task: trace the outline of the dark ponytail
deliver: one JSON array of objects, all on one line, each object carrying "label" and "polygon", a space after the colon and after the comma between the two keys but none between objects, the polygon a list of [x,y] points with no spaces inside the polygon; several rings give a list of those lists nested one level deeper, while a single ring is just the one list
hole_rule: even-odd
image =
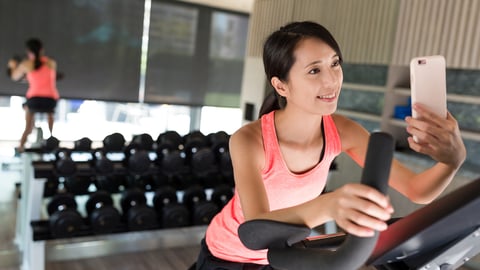
[{"label": "dark ponytail", "polygon": [[42,65],[41,55],[40,55],[42,48],[43,50],[43,45],[41,41],[40,40],[35,38],[30,38],[32,39],[27,40],[26,45],[27,49],[34,54],[35,58],[34,59],[34,68],[35,70],[39,69]]},{"label": "dark ponytail", "polygon": [[286,103],[286,99],[283,97],[278,95],[278,93],[274,90],[273,90],[266,96],[261,106],[259,113],[259,118],[264,115],[267,114],[272,111],[282,109],[285,107]]}]

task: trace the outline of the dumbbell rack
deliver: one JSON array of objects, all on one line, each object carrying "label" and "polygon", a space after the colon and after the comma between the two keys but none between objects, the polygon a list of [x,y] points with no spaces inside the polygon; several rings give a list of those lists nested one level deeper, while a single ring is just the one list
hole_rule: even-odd
[{"label": "dumbbell rack", "polygon": [[78,237],[61,239],[52,239],[46,229],[45,222],[42,218],[43,196],[45,184],[47,179],[35,173],[34,163],[37,155],[33,153],[22,153],[23,167],[21,189],[21,199],[18,206],[15,241],[22,255],[22,270],[44,270],[46,261],[67,260],[103,256],[126,252],[149,250],[165,247],[171,247],[187,245],[200,242],[204,235],[207,226],[194,226],[170,229],[131,232],[119,229],[119,233],[100,235],[93,235],[87,231]]}]

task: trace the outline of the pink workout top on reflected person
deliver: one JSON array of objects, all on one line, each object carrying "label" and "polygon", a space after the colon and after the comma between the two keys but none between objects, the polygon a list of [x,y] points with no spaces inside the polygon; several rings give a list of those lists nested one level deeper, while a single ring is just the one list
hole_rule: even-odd
[{"label": "pink workout top on reflected person", "polygon": [[[261,173],[267,194],[271,210],[276,210],[300,204],[313,199],[321,194],[326,184],[331,162],[341,151],[341,142],[334,121],[330,115],[323,116],[325,146],[323,159],[313,168],[305,173],[296,174],[289,171],[282,156],[279,146],[274,123],[274,111],[261,117],[262,133],[266,163]],[[241,243],[238,234],[238,226],[245,221],[238,194],[236,190],[234,196],[221,211],[211,222],[206,231],[206,243],[211,253],[216,257],[225,260],[239,262],[261,264],[266,265],[268,263],[266,250],[255,251],[247,248]]]},{"label": "pink workout top on reflected person", "polygon": [[45,57],[42,57],[42,62],[44,63],[39,69],[28,72],[26,77],[29,83],[29,87],[26,94],[26,98],[39,97],[52,98],[56,100],[59,99],[59,95],[58,91],[56,87],[56,70],[52,69],[45,64],[49,60]]}]

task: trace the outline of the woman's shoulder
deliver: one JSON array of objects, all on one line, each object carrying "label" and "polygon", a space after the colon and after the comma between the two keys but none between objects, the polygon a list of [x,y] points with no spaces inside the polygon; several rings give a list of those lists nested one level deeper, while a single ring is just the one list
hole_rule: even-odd
[{"label": "woman's shoulder", "polygon": [[353,122],[352,120],[343,115],[337,114],[333,114],[332,113],[331,118],[335,124],[336,127],[339,133],[341,134],[344,129],[350,128]]},{"label": "woman's shoulder", "polygon": [[232,134],[232,138],[237,138],[243,140],[245,139],[250,140],[254,139],[260,136],[261,138],[261,121],[259,120],[255,120],[255,121],[245,124]]},{"label": "woman's shoulder", "polygon": [[362,141],[363,136],[368,136],[368,131],[362,126],[357,122],[343,115],[333,114],[332,118],[334,122],[341,140],[343,148],[347,147],[347,148],[351,145],[356,145],[360,141]]},{"label": "woman's shoulder", "polygon": [[351,119],[343,115],[337,114],[332,114],[331,116],[338,130],[346,130],[362,128],[358,123]]},{"label": "woman's shoulder", "polygon": [[261,120],[257,120],[246,124],[233,133],[230,140],[230,143],[241,147],[249,147],[255,146],[262,143]]},{"label": "woman's shoulder", "polygon": [[44,55],[44,59],[43,57],[45,63],[46,63],[49,68],[56,70],[56,68],[57,64],[55,60],[49,57],[45,56]]},{"label": "woman's shoulder", "polygon": [[27,59],[23,60],[20,64],[20,65],[26,73],[27,72],[28,72],[32,70],[34,66],[34,64],[33,60]]}]

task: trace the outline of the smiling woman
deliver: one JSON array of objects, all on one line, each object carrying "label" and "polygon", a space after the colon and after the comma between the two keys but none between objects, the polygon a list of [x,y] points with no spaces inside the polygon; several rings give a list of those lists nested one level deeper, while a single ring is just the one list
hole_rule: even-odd
[{"label": "smiling woman", "polygon": [[[233,166],[236,192],[232,199],[212,221],[207,229],[195,269],[245,269],[272,269],[267,258],[267,250],[251,250],[244,246],[239,238],[238,231],[240,224],[253,219],[265,219],[288,223],[305,225],[312,228],[333,220],[346,232],[360,237],[373,235],[374,231],[384,231],[387,227],[386,222],[391,216],[393,209],[388,198],[377,190],[363,184],[349,183],[329,193],[322,194],[332,160],[343,151],[360,166],[364,166],[368,140],[370,135],[366,129],[348,118],[335,114],[343,80],[342,55],[337,42],[327,29],[314,22],[305,21],[289,23],[271,34],[264,43],[263,60],[266,76],[273,89],[262,106],[259,119],[243,126],[230,137],[230,153]],[[438,196],[449,183],[465,158],[465,149],[455,120],[451,115],[446,119],[435,118],[430,111],[422,108],[423,121],[408,119],[408,130],[429,138],[430,145],[418,145],[410,139],[410,148],[428,155],[439,162],[418,175],[395,160],[392,163],[389,184],[405,196],[418,203],[426,203]],[[428,133],[432,128],[444,135],[445,140]]]}]

